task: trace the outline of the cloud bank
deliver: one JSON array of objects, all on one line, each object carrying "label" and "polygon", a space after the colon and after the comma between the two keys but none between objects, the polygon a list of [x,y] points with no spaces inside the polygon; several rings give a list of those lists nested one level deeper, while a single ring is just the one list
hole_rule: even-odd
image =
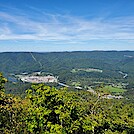
[{"label": "cloud bank", "polygon": [[45,12],[32,7],[28,8],[34,13],[30,14],[30,12],[27,13],[18,9],[14,9],[18,12],[12,12],[0,11],[0,40],[18,40],[16,41],[23,40],[42,41],[46,41],[58,43],[66,43],[77,44],[83,42],[87,42],[91,40],[123,40],[131,42],[134,42],[134,16],[120,17],[110,18],[102,17],[89,19],[81,17],[69,15],[67,14],[57,14],[47,13]]}]

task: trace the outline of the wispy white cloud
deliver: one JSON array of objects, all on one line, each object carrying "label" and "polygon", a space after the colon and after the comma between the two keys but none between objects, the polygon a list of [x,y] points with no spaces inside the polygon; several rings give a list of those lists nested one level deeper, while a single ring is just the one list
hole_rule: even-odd
[{"label": "wispy white cloud", "polygon": [[20,12],[14,14],[7,12],[1,11],[0,14],[0,40],[34,40],[51,41],[62,42],[67,43],[76,44],[79,42],[85,42],[91,40],[122,40],[134,40],[134,16],[126,17],[119,17],[107,19],[103,18],[86,19],[73,16],[69,15],[53,14],[31,8],[31,10],[34,10],[33,15],[35,12],[35,17],[34,15],[30,16],[29,14],[24,14],[24,12],[22,13],[18,10]]}]

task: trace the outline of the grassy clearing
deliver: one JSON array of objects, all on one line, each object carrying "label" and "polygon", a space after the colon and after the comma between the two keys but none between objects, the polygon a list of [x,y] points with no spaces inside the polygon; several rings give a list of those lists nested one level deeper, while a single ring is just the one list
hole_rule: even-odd
[{"label": "grassy clearing", "polygon": [[89,68],[85,69],[83,68],[79,69],[72,69],[71,71],[72,73],[76,73],[80,71],[91,72],[97,72],[102,73],[103,71],[99,69]]},{"label": "grassy clearing", "polygon": [[100,90],[105,92],[116,93],[123,93],[127,90],[125,90],[121,88],[109,86],[106,86],[100,89]]},{"label": "grassy clearing", "polygon": [[81,83],[79,82],[72,82],[72,86],[78,87],[76,86],[81,86]]}]

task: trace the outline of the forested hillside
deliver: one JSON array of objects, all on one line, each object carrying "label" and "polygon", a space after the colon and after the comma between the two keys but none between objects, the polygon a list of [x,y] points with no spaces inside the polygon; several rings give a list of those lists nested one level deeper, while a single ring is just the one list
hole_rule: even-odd
[{"label": "forested hillside", "polygon": [[[134,52],[124,51],[125,52],[109,51],[93,51],[91,52],[64,52],[42,53],[0,53],[0,70],[8,80],[8,82],[0,73],[0,133],[5,134],[10,133],[19,134],[17,133],[35,134],[39,133],[64,134],[100,134],[134,134],[134,102],[133,98],[134,90]],[[39,84],[25,83],[19,80],[14,81],[14,76],[25,73],[28,74],[35,72],[40,72],[41,75],[52,75],[57,76],[59,82],[53,83]],[[120,99],[110,99],[104,96],[108,94],[115,96],[122,95]],[[58,84],[62,83],[69,85],[67,89]]]},{"label": "forested hillside", "polygon": [[22,98],[13,96],[5,93],[4,83],[8,81],[3,77],[0,72],[0,134],[19,134],[23,133],[28,134],[44,134],[42,133],[49,134],[103,134],[101,133],[108,134],[134,134],[134,108],[133,104],[127,104],[120,100],[112,100],[101,98],[101,96],[97,97],[97,96],[87,91],[75,91],[69,90],[65,88],[62,88],[58,90],[54,87],[52,88],[43,84],[32,85],[32,87],[26,91],[26,97],[22,99]]},{"label": "forested hillside", "polygon": [[[43,69],[41,70],[45,71],[51,71],[55,72],[57,70],[59,73],[59,70],[76,68],[82,68],[91,67],[113,71],[115,71],[121,69],[123,70],[121,71],[125,71],[129,72],[134,71],[133,67],[134,63],[134,52],[132,51],[92,51],[90,52],[61,52],[41,53],[21,53],[23,52],[17,53],[0,53],[0,69],[1,71],[6,73],[8,72],[12,73],[17,72],[19,73],[25,71],[35,71]],[[41,66],[42,64],[42,68]]]},{"label": "forested hillside", "polygon": [[[123,94],[129,99],[133,100],[134,88],[134,52],[132,51],[86,51],[81,52],[77,51],[79,52],[50,52],[42,53],[20,52],[0,53],[0,70],[4,75],[11,83],[6,84],[7,89],[6,92],[9,93],[22,94],[30,84],[17,83],[13,85],[11,75],[25,73],[42,72],[45,74],[51,74],[57,77],[58,77],[58,81],[68,85],[72,87],[76,86],[86,90],[89,88],[97,89],[100,86],[110,85],[121,88],[126,88],[124,89],[128,91]],[[57,88],[57,83],[56,86]],[[23,86],[18,86],[21,85]],[[9,88],[12,87],[11,89]],[[20,88],[23,87],[25,88]]]}]

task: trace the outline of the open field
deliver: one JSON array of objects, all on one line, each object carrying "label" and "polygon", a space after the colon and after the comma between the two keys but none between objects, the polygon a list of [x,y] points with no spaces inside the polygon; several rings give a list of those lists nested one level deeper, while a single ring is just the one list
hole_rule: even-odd
[{"label": "open field", "polygon": [[72,73],[76,73],[80,71],[89,72],[98,72],[102,73],[103,71],[99,69],[89,68],[85,69],[87,68],[83,68],[79,69],[72,69],[71,71]]},{"label": "open field", "polygon": [[116,93],[123,93],[127,90],[125,90],[121,88],[109,86],[105,86],[105,87],[98,89],[105,92]]}]

